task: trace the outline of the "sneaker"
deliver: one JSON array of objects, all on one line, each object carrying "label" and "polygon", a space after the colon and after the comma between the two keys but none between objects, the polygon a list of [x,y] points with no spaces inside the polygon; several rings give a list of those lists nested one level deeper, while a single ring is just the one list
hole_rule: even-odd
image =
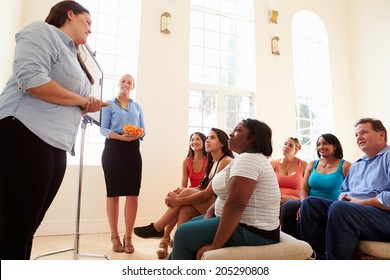
[{"label": "sneaker", "polygon": [[164,228],[162,231],[158,231],[154,228],[154,224],[152,222],[150,225],[141,227],[135,227],[134,229],[134,233],[138,236],[142,238],[151,238],[155,237],[156,238],[160,238],[164,236]]}]

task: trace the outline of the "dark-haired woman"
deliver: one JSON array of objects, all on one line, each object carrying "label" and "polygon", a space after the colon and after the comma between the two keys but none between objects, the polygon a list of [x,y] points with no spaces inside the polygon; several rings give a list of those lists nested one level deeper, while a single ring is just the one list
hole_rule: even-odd
[{"label": "dark-haired woman", "polygon": [[300,200],[293,200],[283,203],[281,219],[282,231],[291,235],[297,238],[300,238],[300,206],[303,199],[309,196],[314,196],[326,198],[333,200],[338,200],[338,197],[341,191],[341,186],[351,166],[351,163],[343,159],[343,150],[340,142],[337,137],[332,134],[322,134],[317,141],[317,154],[319,159],[310,162],[307,167],[304,177]]},{"label": "dark-haired woman", "polygon": [[246,119],[237,124],[229,139],[229,148],[239,155],[223,170],[216,174],[211,184],[213,191],[217,196],[214,209],[214,216],[203,219],[198,217],[178,227],[175,234],[175,243],[169,259],[178,260],[187,260],[199,258],[207,251],[230,246],[253,246],[277,243],[280,235],[279,222],[280,193],[276,175],[268,159],[272,152],[272,130],[263,122],[253,119]]},{"label": "dark-haired woman", "polygon": [[86,43],[90,31],[91,19],[89,11],[75,1],[62,1],[53,6],[45,21],[34,22],[24,28],[16,34],[15,57],[13,63],[13,73],[0,96],[0,129],[4,134],[0,139],[2,150],[0,158],[0,256],[2,260],[11,259],[30,259],[31,250],[34,233],[42,221],[60,186],[66,169],[66,152],[74,154],[74,145],[82,115],[88,112],[98,111],[108,104],[89,97],[93,80],[82,62],[78,60],[78,46]]},{"label": "dark-haired woman", "polygon": [[215,195],[211,187],[210,183],[214,176],[223,169],[231,162],[233,155],[231,151],[228,147],[228,135],[223,131],[216,128],[212,128],[206,140],[206,151],[208,154],[208,162],[205,177],[198,188],[187,188],[178,194],[174,192],[170,192],[166,198],[166,204],[170,207],[158,221],[147,226],[135,228],[134,231],[136,235],[143,238],[156,237],[163,237],[159,245],[157,252],[158,258],[166,258],[168,254],[168,243],[170,239],[170,233],[176,223],[179,225],[198,215],[205,214],[208,209],[215,201]]},{"label": "dark-haired woman", "polygon": [[199,132],[194,132],[190,137],[189,144],[188,153],[182,164],[182,180],[181,185],[176,191],[177,194],[187,187],[191,188],[195,188],[199,186],[205,175],[207,164],[207,153],[205,147],[206,137],[203,133]]}]

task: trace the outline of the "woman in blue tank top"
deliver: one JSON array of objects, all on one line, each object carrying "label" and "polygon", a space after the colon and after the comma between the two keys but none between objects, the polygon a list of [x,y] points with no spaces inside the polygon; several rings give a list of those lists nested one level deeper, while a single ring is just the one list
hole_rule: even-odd
[{"label": "woman in blue tank top", "polygon": [[317,154],[319,158],[318,160],[311,161],[307,166],[304,177],[301,193],[301,200],[289,201],[284,204],[282,209],[281,218],[282,231],[291,235],[297,238],[300,238],[299,223],[299,211],[302,200],[308,196],[316,196],[330,199],[337,200],[341,190],[341,186],[350,169],[351,163],[343,159],[343,150],[340,142],[337,137],[332,134],[322,134],[317,141]]}]

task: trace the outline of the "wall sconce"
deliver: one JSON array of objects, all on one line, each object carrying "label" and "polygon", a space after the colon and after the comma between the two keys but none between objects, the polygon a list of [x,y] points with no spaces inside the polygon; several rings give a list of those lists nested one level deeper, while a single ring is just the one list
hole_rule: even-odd
[{"label": "wall sconce", "polygon": [[170,27],[171,15],[167,12],[165,12],[161,14],[160,23],[160,32],[166,34],[171,34]]},{"label": "wall sconce", "polygon": [[270,10],[269,13],[269,23],[278,24],[277,20],[278,18],[278,11],[276,10]]},{"label": "wall sconce", "polygon": [[272,54],[276,55],[280,55],[279,48],[279,38],[278,36],[274,36],[273,38],[272,36],[271,43],[271,48]]}]

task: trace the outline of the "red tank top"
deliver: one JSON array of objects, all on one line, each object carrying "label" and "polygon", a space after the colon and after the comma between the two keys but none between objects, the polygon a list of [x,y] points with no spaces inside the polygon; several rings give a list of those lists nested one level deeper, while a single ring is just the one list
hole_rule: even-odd
[{"label": "red tank top", "polygon": [[275,172],[277,176],[278,181],[281,194],[282,195],[289,195],[293,196],[300,197],[301,187],[302,189],[303,178],[302,173],[301,160],[298,159],[298,163],[296,172],[294,174],[290,175],[280,175],[278,169],[279,162],[277,160],[275,163]]},{"label": "red tank top", "polygon": [[200,185],[200,181],[204,178],[205,174],[205,171],[207,163],[207,157],[205,157],[201,170],[198,173],[194,172],[193,167],[193,158],[190,158],[189,161],[187,169],[188,173],[188,177],[189,181],[187,187],[197,187]]}]

